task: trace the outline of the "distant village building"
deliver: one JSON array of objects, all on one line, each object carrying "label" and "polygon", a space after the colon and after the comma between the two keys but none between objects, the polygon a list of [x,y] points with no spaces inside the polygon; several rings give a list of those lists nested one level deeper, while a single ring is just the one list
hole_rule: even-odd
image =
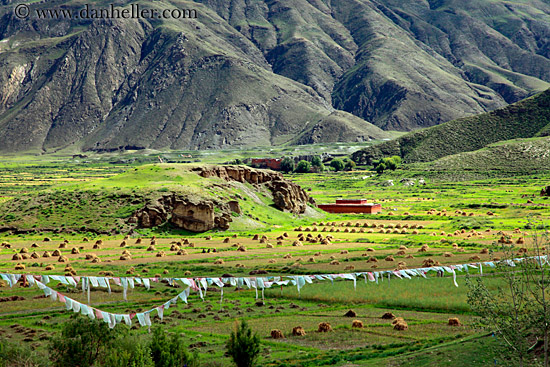
[{"label": "distant village building", "polygon": [[267,168],[278,171],[281,170],[281,165],[282,159],[278,158],[252,158],[251,162],[251,166],[252,166],[256,168]]},{"label": "distant village building", "polygon": [[320,204],[317,206],[321,209],[330,213],[362,213],[373,214],[381,212],[381,205],[374,203],[370,203],[365,199],[337,199],[335,204]]}]

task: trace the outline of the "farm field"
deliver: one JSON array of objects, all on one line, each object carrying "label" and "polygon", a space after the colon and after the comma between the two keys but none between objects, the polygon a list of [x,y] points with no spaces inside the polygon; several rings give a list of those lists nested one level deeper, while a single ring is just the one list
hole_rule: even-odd
[{"label": "farm field", "polygon": [[[51,275],[163,278],[276,277],[372,272],[495,261],[502,257],[497,242],[509,241],[530,252],[532,240],[532,219],[548,224],[550,215],[548,198],[539,196],[541,188],[548,185],[550,174],[540,174],[454,182],[442,180],[436,176],[425,177],[426,185],[417,185],[423,171],[411,171],[406,168],[379,176],[366,170],[284,175],[303,188],[319,203],[330,203],[339,198],[365,198],[383,205],[382,213],[376,215],[328,214],[313,208],[309,215],[282,216],[271,210],[269,201],[243,208],[257,215],[265,225],[247,228],[245,220],[236,219],[228,231],[211,231],[201,234],[165,227],[138,229],[131,233],[98,233],[90,231],[42,231],[39,227],[20,233],[7,229],[0,233],[0,273]],[[375,283],[359,276],[356,283],[342,279],[318,281],[303,286],[299,293],[296,286],[274,286],[261,293],[247,287],[225,286],[222,294],[218,286],[210,284],[202,301],[197,292],[191,292],[187,303],[179,302],[165,311],[162,320],[153,312],[153,325],[162,325],[170,332],[182,333],[190,349],[199,353],[202,366],[231,366],[224,345],[237,320],[246,320],[262,339],[261,366],[415,366],[500,365],[497,340],[485,331],[476,328],[476,319],[467,302],[466,272],[457,271],[457,288],[450,273],[439,276],[434,272],[410,279],[382,278]],[[51,190],[69,195],[78,189],[109,193],[155,186],[153,167],[161,175],[178,164],[152,164],[156,158],[130,160],[122,159],[97,160],[93,163],[79,163],[70,158],[42,162],[6,160],[0,185],[0,202]],[[0,303],[0,339],[27,345],[40,354],[46,353],[47,340],[73,315],[63,304],[43,298],[44,292],[36,287],[9,286],[3,281],[0,296],[8,301]],[[122,288],[113,284],[110,290],[94,286],[90,295],[91,306],[112,313],[138,313],[163,304],[184,290],[182,283],[152,282],[150,291],[141,285],[127,291],[127,300],[123,300]],[[81,303],[87,303],[87,295],[80,289],[51,280],[48,286]],[[483,275],[490,288],[497,289],[503,280],[489,267],[483,267]],[[387,312],[407,320],[408,330],[395,330],[391,320],[380,318]],[[138,174],[151,174],[153,178],[142,176],[142,186],[126,179],[129,171],[135,168]],[[71,209],[64,212],[67,222],[78,222],[82,210]],[[131,331],[147,339],[147,328],[134,324]],[[329,322],[334,330],[326,333],[316,331],[321,322]],[[307,335],[293,337],[292,328],[302,326]],[[273,329],[280,329],[286,338],[273,339],[270,334]],[[223,163],[225,156],[208,157],[208,163]],[[448,326],[449,318],[459,318],[461,326]],[[480,276],[479,269],[470,268],[470,277]],[[363,328],[352,328],[353,320],[361,320]],[[195,187],[185,177],[182,187]],[[351,317],[344,316],[350,309],[355,315]],[[24,269],[14,270],[17,264],[24,265]],[[384,186],[392,179],[394,186]],[[413,179],[414,185],[403,185]]]}]

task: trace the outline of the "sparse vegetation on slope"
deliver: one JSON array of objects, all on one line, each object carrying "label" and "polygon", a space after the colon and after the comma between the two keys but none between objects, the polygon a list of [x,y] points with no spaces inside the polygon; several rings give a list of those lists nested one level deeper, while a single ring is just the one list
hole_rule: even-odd
[{"label": "sparse vegetation on slope", "polygon": [[522,101],[492,112],[456,120],[434,127],[407,134],[397,139],[355,152],[352,156],[355,161],[362,164],[371,164],[372,160],[394,155],[400,155],[406,163],[432,161],[453,154],[477,150],[496,142],[519,138],[527,138],[547,135],[550,124],[550,89],[542,93]]}]

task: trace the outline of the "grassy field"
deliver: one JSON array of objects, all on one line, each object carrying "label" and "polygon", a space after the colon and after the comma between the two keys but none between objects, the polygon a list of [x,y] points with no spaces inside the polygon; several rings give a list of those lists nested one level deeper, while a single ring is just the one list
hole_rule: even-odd
[{"label": "grassy field", "polygon": [[[493,260],[502,256],[494,243],[506,234],[519,247],[531,248],[530,216],[549,224],[549,199],[538,196],[540,189],[550,181],[550,174],[525,175],[517,178],[497,178],[475,181],[447,181],[406,168],[381,176],[362,170],[341,173],[295,174],[286,176],[305,188],[318,203],[329,203],[338,198],[365,198],[382,204],[384,210],[379,215],[321,214],[314,218],[275,214],[275,209],[252,203],[243,210],[271,216],[274,224],[254,229],[237,220],[229,230],[197,234],[165,228],[141,229],[131,235],[121,247],[125,234],[100,234],[89,232],[56,233],[37,230],[30,233],[0,232],[0,241],[12,246],[0,249],[0,273],[65,274],[68,264],[77,275],[102,275],[155,277],[248,276],[252,270],[266,270],[268,276],[278,276],[392,270],[401,262],[408,268],[422,267],[427,259],[447,265]],[[502,365],[496,339],[475,327],[476,319],[467,302],[466,273],[458,273],[457,288],[448,273],[443,278],[431,273],[426,278],[380,280],[378,284],[358,279],[355,290],[351,281],[319,282],[305,285],[299,294],[294,286],[267,288],[264,304],[257,304],[255,290],[226,287],[220,304],[220,290],[212,285],[203,301],[193,292],[188,304],[180,303],[166,311],[164,321],[155,318],[154,323],[163,324],[170,331],[183,333],[185,342],[200,353],[202,366],[231,366],[231,361],[225,354],[224,344],[236,321],[245,318],[262,339],[261,366],[461,366]],[[77,223],[88,214],[69,201],[80,191],[116,195],[102,199],[114,209],[110,212],[102,210],[99,202],[95,222],[129,209],[113,205],[122,191],[141,195],[148,190],[173,189],[174,183],[183,184],[186,190],[209,190],[178,171],[165,171],[162,165],[152,165],[157,155],[146,157],[89,157],[85,163],[62,157],[41,160],[6,158],[1,167],[0,195],[5,203],[45,192],[52,196],[51,205],[41,208],[70,223]],[[44,354],[48,340],[71,315],[58,303],[38,297],[43,293],[37,288],[10,287],[0,286],[0,297],[23,296],[24,300],[2,302],[0,308],[0,339],[7,343],[23,343]],[[162,304],[184,290],[156,282],[149,291],[140,286],[128,292],[128,301],[123,301],[121,288],[113,285],[111,293],[96,287],[91,294],[92,306],[111,312],[140,312]],[[87,301],[81,290],[53,282],[48,285],[81,302]],[[387,311],[404,318],[409,326],[408,330],[394,331],[391,321],[380,318]],[[292,245],[301,236],[332,236],[329,245],[303,240],[301,246]],[[483,275],[489,287],[496,290],[502,280],[487,267]],[[44,252],[52,253],[58,249],[69,261],[61,264],[56,257],[43,257]],[[24,250],[39,257],[13,261],[12,256]],[[334,330],[328,333],[317,333],[317,324],[328,321]],[[207,163],[224,162],[228,154],[208,156]],[[294,326],[302,326],[308,335],[299,337],[291,334]],[[271,329],[281,329],[285,339],[271,339]],[[458,317],[463,325],[455,328],[447,324],[450,317]],[[147,339],[147,329],[133,326],[134,332]],[[353,319],[362,320],[363,329],[351,328]],[[120,260],[124,250],[131,252],[131,260]],[[155,251],[148,251],[152,236],[156,237]],[[101,260],[97,264],[85,258],[92,254]],[[354,318],[343,316],[350,308],[357,314]],[[415,185],[407,186],[400,181],[415,179]],[[186,251],[186,255],[178,255],[174,245]],[[25,270],[15,271],[17,262],[25,265]],[[104,241],[99,249],[92,248],[98,239]],[[266,241],[254,240],[253,235],[266,236]],[[417,185],[420,177],[426,178],[426,185]],[[244,246],[245,252],[237,251],[238,244]],[[394,186],[383,186],[389,180],[393,180]],[[421,245],[428,245],[427,251],[420,251]],[[480,273],[473,268],[471,277]],[[183,239],[193,244],[184,246]]]}]

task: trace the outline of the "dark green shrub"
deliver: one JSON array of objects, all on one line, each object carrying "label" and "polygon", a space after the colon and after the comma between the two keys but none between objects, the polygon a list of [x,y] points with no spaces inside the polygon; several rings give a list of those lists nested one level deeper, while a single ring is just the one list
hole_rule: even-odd
[{"label": "dark green shrub", "polygon": [[294,171],[295,167],[295,165],[294,160],[288,157],[285,157],[281,162],[281,170],[286,173]]},{"label": "dark green shrub", "polygon": [[235,331],[232,332],[229,339],[226,344],[226,348],[228,353],[232,358],[237,367],[252,367],[256,364],[260,351],[260,340],[256,333],[254,334],[244,319],[239,325],[236,325]]},{"label": "dark green shrub", "polygon": [[105,366],[114,367],[154,367],[155,365],[152,359],[151,350],[148,345],[139,340],[136,336],[127,335],[127,336],[119,338],[111,347],[105,360]]},{"label": "dark green shrub", "polygon": [[339,171],[343,170],[345,166],[344,167],[344,162],[340,159],[334,159],[330,162],[330,166],[336,171]]},{"label": "dark green shrub", "polygon": [[295,171],[295,172],[300,173],[309,173],[311,170],[311,164],[308,162],[304,160],[301,160],[297,165]]},{"label": "dark green shrub", "polygon": [[353,170],[356,166],[355,162],[349,159],[348,158],[345,162],[345,163],[344,167],[346,171],[350,171]]},{"label": "dark green shrub", "polygon": [[49,346],[50,358],[54,366],[58,367],[75,366],[82,367],[93,366],[97,361],[101,362],[105,357],[106,350],[111,342],[116,338],[117,332],[108,328],[107,324],[100,320],[91,320],[85,317],[76,317],[64,324],[61,334],[53,338]]},{"label": "dark green shrub", "polygon": [[185,366],[189,367],[198,366],[198,360],[197,356],[193,356],[188,353],[183,343],[179,334],[174,334],[169,338],[167,338],[166,334],[162,328],[159,327],[154,329],[150,349],[153,362],[155,367],[181,367]]},{"label": "dark green shrub", "polygon": [[323,163],[322,162],[321,158],[318,156],[313,156],[311,160],[311,165],[314,167],[321,167]]},{"label": "dark green shrub", "polygon": [[0,367],[44,367],[48,366],[48,362],[46,356],[39,355],[37,351],[33,350],[27,345],[14,343],[2,338],[0,341]]}]

